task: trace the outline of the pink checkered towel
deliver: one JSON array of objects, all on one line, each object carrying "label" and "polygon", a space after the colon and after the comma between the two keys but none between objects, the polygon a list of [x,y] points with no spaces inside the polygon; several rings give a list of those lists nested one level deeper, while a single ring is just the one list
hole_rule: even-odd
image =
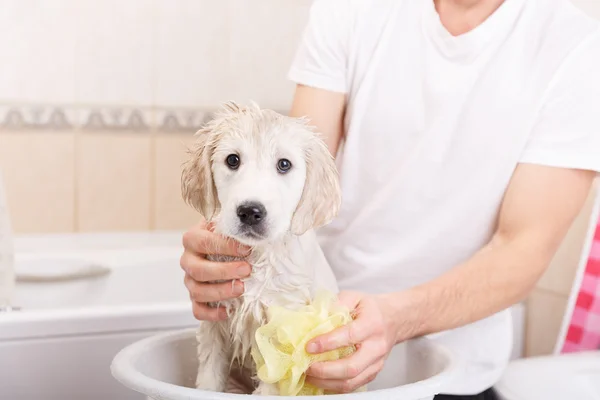
[{"label": "pink checkered towel", "polygon": [[595,225],[595,229],[584,272],[568,324],[565,338],[560,352],[564,353],[593,350],[600,350],[600,218]]}]

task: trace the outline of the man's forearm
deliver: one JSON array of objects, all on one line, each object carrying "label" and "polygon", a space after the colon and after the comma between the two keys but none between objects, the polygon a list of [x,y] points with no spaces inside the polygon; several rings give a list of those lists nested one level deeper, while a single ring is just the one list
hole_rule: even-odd
[{"label": "man's forearm", "polygon": [[548,244],[532,235],[523,236],[507,240],[496,237],[486,246],[467,261],[434,280],[406,291],[389,295],[389,305],[395,309],[397,321],[398,342],[414,337],[455,328],[489,316],[506,308],[526,297],[549,263],[556,248],[556,243]]},{"label": "man's forearm", "polygon": [[596,175],[595,171],[559,168],[527,164],[519,164],[514,173],[504,198],[498,218],[497,231],[490,243],[465,262],[432,281],[404,292],[393,294],[387,302],[400,323],[395,323],[399,341],[412,337],[452,329],[481,319],[500,311],[525,298],[548,265],[572,223],[584,204]]}]

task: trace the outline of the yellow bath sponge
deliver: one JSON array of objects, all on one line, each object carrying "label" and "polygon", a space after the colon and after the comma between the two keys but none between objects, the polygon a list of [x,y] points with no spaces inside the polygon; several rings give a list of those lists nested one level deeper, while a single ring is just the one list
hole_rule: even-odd
[{"label": "yellow bath sponge", "polygon": [[269,322],[257,330],[255,336],[255,344],[252,349],[252,356],[257,366],[258,378],[265,383],[277,384],[282,396],[306,396],[328,394],[323,390],[305,382],[305,373],[312,363],[340,359],[356,351],[353,346],[320,354],[313,355],[306,352],[305,348],[308,341],[318,336],[329,332],[350,322],[352,318],[348,310],[336,304],[336,295],[323,291],[317,294],[312,303],[294,311],[279,307],[272,307],[267,310]]}]

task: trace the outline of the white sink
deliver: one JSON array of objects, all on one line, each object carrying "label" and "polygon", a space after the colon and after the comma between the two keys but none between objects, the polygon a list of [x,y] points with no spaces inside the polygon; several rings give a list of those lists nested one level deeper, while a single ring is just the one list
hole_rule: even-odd
[{"label": "white sink", "polygon": [[529,358],[513,361],[508,367],[502,379],[496,387],[503,400],[543,400],[547,399],[558,400],[600,400],[600,351],[596,351],[566,354],[555,356]]},{"label": "white sink", "polygon": [[33,260],[37,266],[44,265],[58,269],[69,260],[97,265],[110,269],[108,274],[72,280],[51,282],[18,282],[14,304],[22,310],[0,315],[0,399],[38,400],[90,399],[95,400],[136,400],[145,398],[122,387],[110,375],[110,361],[119,350],[131,343],[155,333],[197,326],[192,314],[179,263],[181,252],[181,232],[161,232],[155,233],[60,235],[32,237],[20,237],[16,239],[16,255],[17,273]]}]

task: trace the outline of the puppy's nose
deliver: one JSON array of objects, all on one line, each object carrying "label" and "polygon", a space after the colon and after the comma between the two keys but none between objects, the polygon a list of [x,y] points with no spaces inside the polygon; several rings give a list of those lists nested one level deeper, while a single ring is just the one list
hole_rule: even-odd
[{"label": "puppy's nose", "polygon": [[248,203],[241,204],[237,209],[237,215],[243,224],[251,226],[259,224],[266,216],[267,213],[265,207],[261,203],[252,202]]}]

